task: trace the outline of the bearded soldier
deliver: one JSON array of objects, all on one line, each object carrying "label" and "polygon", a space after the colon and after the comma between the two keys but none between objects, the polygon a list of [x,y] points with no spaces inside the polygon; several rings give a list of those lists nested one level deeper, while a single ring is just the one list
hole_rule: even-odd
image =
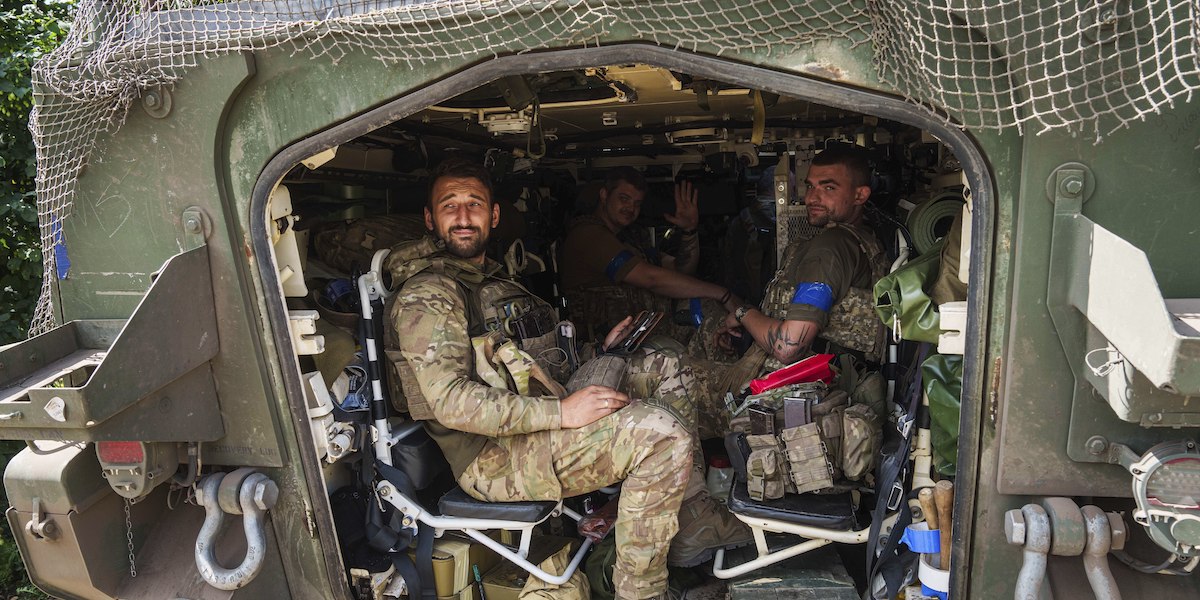
[{"label": "bearded soldier", "polygon": [[[552,376],[552,345],[533,317],[550,307],[514,282],[499,275],[500,265],[484,255],[490,232],[500,221],[499,207],[492,201],[490,179],[483,167],[459,158],[443,162],[433,175],[424,222],[435,238],[417,253],[397,247],[389,258],[389,269],[402,286],[391,300],[385,347],[393,369],[393,398],[403,398],[402,408],[424,424],[443,451],[461,488],[482,501],[554,500],[586,493],[623,481],[616,525],[617,555],[613,578],[618,598],[657,598],[666,588],[667,562],[692,563],[716,548],[750,542],[746,527],[713,506],[695,466],[694,403],[688,394],[693,374],[674,358],[641,350],[626,358],[624,384],[575,386],[569,394]],[[604,346],[614,343],[631,320],[627,318],[606,336]]]},{"label": "bearded soldier", "polygon": [[868,364],[879,364],[885,344],[884,329],[874,311],[873,284],[887,272],[888,262],[881,244],[863,221],[865,204],[871,195],[869,162],[860,148],[833,145],[815,156],[805,180],[808,223],[824,229],[809,241],[797,240],[787,247],[776,274],[767,287],[760,308],[745,303],[720,320],[708,320],[701,330],[708,332],[704,358],[733,352],[734,339],[748,336],[753,342],[744,356],[731,366],[708,360],[697,360],[706,402],[700,406],[701,433],[720,433],[727,424],[728,417],[715,402],[727,392],[738,392],[749,379],[784,366],[815,352],[856,355]]}]

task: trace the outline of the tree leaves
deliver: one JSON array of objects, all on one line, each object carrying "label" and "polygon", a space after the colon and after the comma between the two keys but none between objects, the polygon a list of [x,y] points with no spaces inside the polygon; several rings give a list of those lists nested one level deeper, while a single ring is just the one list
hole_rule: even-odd
[{"label": "tree leaves", "polygon": [[30,71],[35,61],[61,43],[69,29],[68,12],[73,3],[56,0],[29,2],[9,0],[0,0],[0,306],[6,307],[0,314],[0,345],[15,342],[24,338],[41,290],[42,265],[34,180],[36,173],[35,151],[28,124],[33,98]]}]

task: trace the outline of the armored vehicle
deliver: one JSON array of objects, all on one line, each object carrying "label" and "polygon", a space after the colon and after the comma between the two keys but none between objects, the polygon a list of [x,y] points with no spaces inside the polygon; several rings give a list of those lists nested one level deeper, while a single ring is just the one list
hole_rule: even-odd
[{"label": "armored vehicle", "polygon": [[[1197,598],[1200,543],[1200,275],[1193,250],[1200,241],[1200,103],[1200,6],[1193,0],[1065,2],[1060,0],[635,2],[613,0],[121,2],[82,0],[68,41],[35,68],[38,193],[47,280],[31,338],[0,350],[0,438],[28,441],[4,474],[9,521],[33,582],[63,598],[379,598],[405,595],[404,578],[391,562],[365,567],[351,558],[372,503],[395,518],[390,531],[467,532],[473,542],[524,560],[528,542],[480,535],[488,518],[529,531],[512,513],[483,517],[431,511],[363,466],[367,449],[383,457],[413,429],[400,413],[355,411],[378,401],[357,310],[385,291],[371,253],[418,234],[429,169],[454,152],[479,156],[497,176],[503,215],[496,256],[546,298],[555,298],[553,242],[609,168],[628,164],[644,171],[653,186],[639,228],[667,245],[668,182],[685,177],[700,187],[705,278],[745,276],[747,295],[764,281],[719,242],[738,213],[754,207],[772,223],[754,227],[763,273],[790,239],[809,235],[797,183],[814,151],[833,143],[855,143],[873,153],[876,221],[890,228],[892,253],[931,253],[964,208],[960,277],[968,293],[958,324],[943,326],[961,347],[961,413],[948,424],[956,495],[940,517],[949,549],[949,595],[956,598]],[[901,535],[895,520],[871,520],[866,500],[852,517],[867,534],[858,537],[785,530],[860,555]],[[872,492],[921,520],[913,476]],[[913,448],[913,471],[930,485],[928,452]],[[754,184],[770,166],[772,193],[759,205]],[[847,560],[863,594],[875,583]],[[569,505],[532,508],[538,520]]]}]

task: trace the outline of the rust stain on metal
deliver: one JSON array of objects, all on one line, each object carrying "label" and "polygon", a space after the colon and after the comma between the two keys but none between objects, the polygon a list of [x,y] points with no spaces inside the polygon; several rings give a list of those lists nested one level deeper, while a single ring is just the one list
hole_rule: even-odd
[{"label": "rust stain on metal", "polygon": [[802,66],[801,70],[806,73],[827,79],[838,80],[843,80],[847,77],[844,70],[831,63],[809,63]]}]

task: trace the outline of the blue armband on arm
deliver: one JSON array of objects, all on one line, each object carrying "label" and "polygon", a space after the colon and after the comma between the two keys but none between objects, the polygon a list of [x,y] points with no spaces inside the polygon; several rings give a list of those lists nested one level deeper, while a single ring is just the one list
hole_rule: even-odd
[{"label": "blue armband on arm", "polygon": [[620,250],[606,266],[605,273],[610,282],[617,283],[616,278],[618,273],[624,265],[634,258],[634,254],[628,250]]},{"label": "blue armband on arm", "polygon": [[796,286],[792,301],[793,304],[804,304],[812,306],[824,312],[828,312],[834,303],[833,292],[830,286],[824,283],[818,282],[801,282]]}]

